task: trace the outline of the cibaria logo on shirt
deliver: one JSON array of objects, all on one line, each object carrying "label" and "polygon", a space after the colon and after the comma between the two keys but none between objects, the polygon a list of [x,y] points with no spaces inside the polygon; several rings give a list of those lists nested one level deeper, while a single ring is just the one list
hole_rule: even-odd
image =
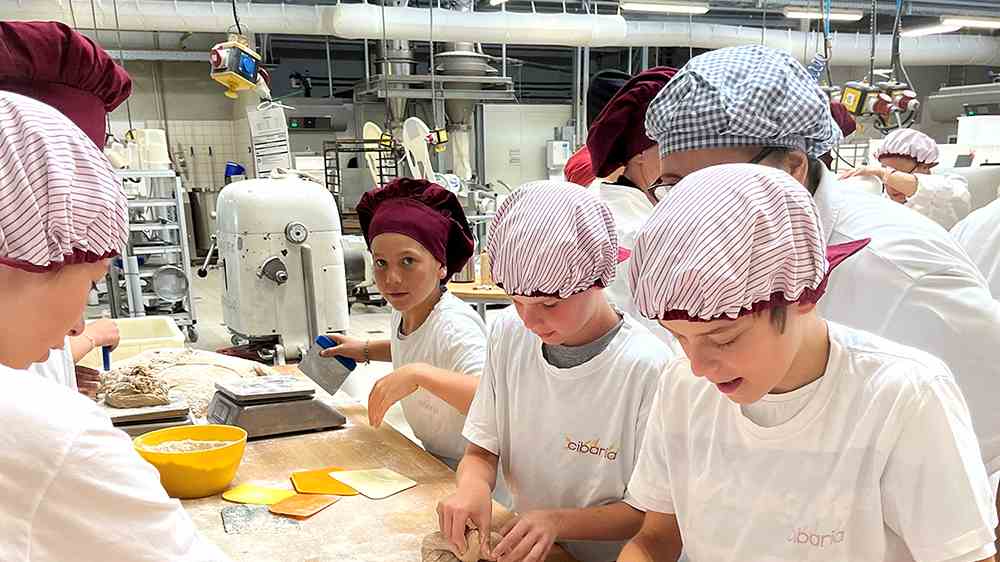
[{"label": "cibaria logo on shirt", "polygon": [[598,439],[588,441],[576,440],[568,435],[565,436],[566,444],[565,449],[578,454],[599,457],[609,461],[616,461],[618,454],[618,449],[614,447],[603,447]]},{"label": "cibaria logo on shirt", "polygon": [[817,548],[824,548],[844,542],[845,531],[841,530],[832,531],[828,533],[821,533],[803,528],[795,528],[787,539],[788,543],[799,545],[804,545]]}]

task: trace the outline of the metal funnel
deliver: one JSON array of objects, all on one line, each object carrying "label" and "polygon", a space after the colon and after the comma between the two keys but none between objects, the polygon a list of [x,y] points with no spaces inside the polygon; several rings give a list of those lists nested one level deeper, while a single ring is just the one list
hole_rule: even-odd
[{"label": "metal funnel", "polygon": [[[385,45],[379,44],[379,56],[375,62],[379,73],[385,76],[408,76],[413,74],[416,63],[408,41],[402,40],[389,40]],[[387,117],[392,129],[399,129],[406,116],[407,97],[390,97],[387,103],[388,113]],[[391,89],[407,89],[408,85],[402,84],[391,85]]]},{"label": "metal funnel", "polygon": [[[448,51],[435,55],[436,71],[447,76],[488,76],[495,75],[499,72],[488,64],[490,57],[475,51],[474,43],[449,43],[445,45]],[[450,125],[456,128],[467,128],[471,121],[475,100],[455,99],[447,99],[445,103],[445,109]],[[446,83],[445,88],[453,89],[472,90],[481,89],[481,84],[474,82],[468,83],[462,82]]]}]

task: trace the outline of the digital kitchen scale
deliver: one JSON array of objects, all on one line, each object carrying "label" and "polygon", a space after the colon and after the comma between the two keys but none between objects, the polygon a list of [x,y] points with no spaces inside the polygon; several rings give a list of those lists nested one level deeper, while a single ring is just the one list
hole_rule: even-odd
[{"label": "digital kitchen scale", "polygon": [[133,438],[154,430],[193,424],[194,420],[191,416],[188,402],[183,399],[176,398],[166,405],[132,408],[113,408],[106,405],[103,401],[98,404],[109,417],[115,427],[124,431]]},{"label": "digital kitchen scale", "polygon": [[211,423],[234,425],[246,429],[250,438],[299,432],[331,429],[345,425],[347,419],[335,409],[315,396],[315,388],[307,382],[291,376],[279,375],[215,383],[216,391],[208,407],[207,419]]}]

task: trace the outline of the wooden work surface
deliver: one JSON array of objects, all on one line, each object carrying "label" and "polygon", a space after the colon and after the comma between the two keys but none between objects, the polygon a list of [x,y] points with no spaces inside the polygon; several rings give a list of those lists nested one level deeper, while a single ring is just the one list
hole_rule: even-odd
[{"label": "wooden work surface", "polygon": [[[439,501],[455,491],[455,474],[446,466],[387,424],[375,430],[368,424],[366,407],[350,400],[345,394],[339,393],[333,402],[349,421],[344,429],[250,441],[232,486],[251,481],[291,487],[289,476],[293,471],[338,466],[346,469],[389,468],[418,482],[417,486],[386,499],[374,501],[361,496],[346,497],[297,526],[259,534],[226,534],[219,510],[232,504],[218,496],[182,502],[202,534],[217,545],[235,561],[420,562],[420,544],[426,535],[438,530],[436,507]],[[494,524],[498,527],[512,515],[494,503]],[[551,562],[573,562],[573,558],[557,547],[547,560]],[[281,371],[302,376],[296,367],[280,367]],[[328,395],[318,390],[328,400]]]},{"label": "wooden work surface", "polygon": [[469,283],[464,283],[450,282],[447,286],[449,292],[461,299],[466,300],[488,301],[502,303],[509,303],[511,300],[508,294],[500,288],[494,285],[483,286],[473,282]]}]

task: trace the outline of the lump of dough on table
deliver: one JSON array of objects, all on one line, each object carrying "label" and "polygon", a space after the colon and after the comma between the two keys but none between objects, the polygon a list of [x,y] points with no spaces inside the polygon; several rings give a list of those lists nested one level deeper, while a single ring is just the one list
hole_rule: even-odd
[{"label": "lump of dough on table", "polygon": [[[475,529],[467,529],[466,534],[466,541],[469,548],[467,552],[460,555],[456,553],[453,545],[438,531],[425,537],[421,548],[422,562],[477,562],[481,560],[488,560],[485,553],[480,553],[480,531]],[[491,551],[500,541],[503,536],[491,531],[489,545]]]},{"label": "lump of dough on table", "polygon": [[104,394],[105,403],[109,406],[115,408],[134,408],[170,404],[169,389],[165,383],[148,372],[146,368],[137,365],[128,371],[106,381],[102,381],[102,386],[99,392]]},{"label": "lump of dough on table", "polygon": [[278,374],[272,368],[243,359],[204,351],[178,348],[150,350],[116,363],[112,371],[101,374],[102,385],[107,386],[125,376],[137,367],[142,367],[146,373],[164,382],[170,390],[171,398],[187,400],[193,416],[201,418],[206,416],[209,403],[216,390],[215,383]]}]

